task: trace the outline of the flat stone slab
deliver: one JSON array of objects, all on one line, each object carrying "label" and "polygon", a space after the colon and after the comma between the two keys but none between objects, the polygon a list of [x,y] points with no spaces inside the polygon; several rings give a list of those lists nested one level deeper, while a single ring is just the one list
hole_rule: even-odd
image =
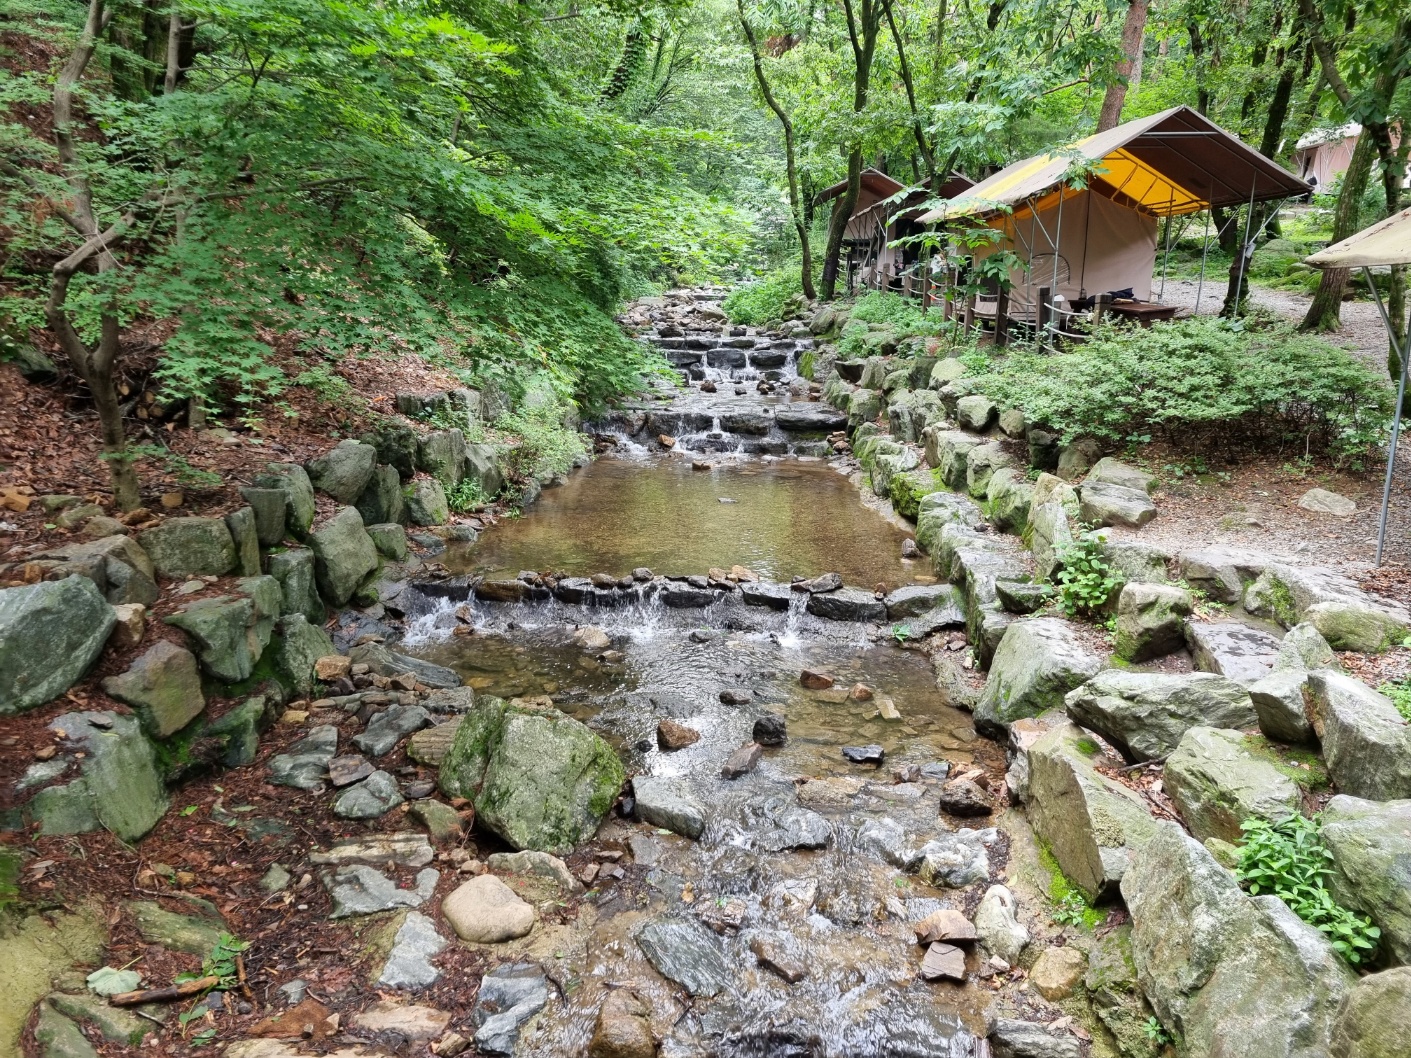
[{"label": "flat stone slab", "polygon": [[636,936],[637,943],[653,966],[665,977],[678,984],[695,997],[712,997],[729,988],[736,975],[727,962],[719,940],[694,917],[656,919],[643,927]]},{"label": "flat stone slab", "polygon": [[419,912],[410,911],[396,935],[393,947],[378,978],[378,984],[388,987],[408,989],[420,989],[430,986],[439,978],[440,972],[429,960],[445,948],[447,941],[438,933],[432,920]]},{"label": "flat stone slab", "polygon": [[1206,622],[1188,621],[1186,627],[1186,639],[1197,668],[1202,671],[1220,674],[1246,687],[1262,679],[1272,671],[1279,652],[1280,639],[1271,633],[1239,622]]},{"label": "flat stone slab", "polygon": [[323,882],[333,900],[333,909],[329,917],[334,919],[363,914],[370,914],[402,907],[414,908],[419,907],[432,897],[440,876],[438,870],[426,868],[418,872],[414,889],[402,889],[391,879],[374,868],[364,865],[349,865],[323,874]]},{"label": "flat stone slab", "polygon": [[694,840],[699,838],[705,827],[705,811],[684,782],[669,778],[653,776],[638,776],[633,779],[636,818],[644,822],[672,831]]}]

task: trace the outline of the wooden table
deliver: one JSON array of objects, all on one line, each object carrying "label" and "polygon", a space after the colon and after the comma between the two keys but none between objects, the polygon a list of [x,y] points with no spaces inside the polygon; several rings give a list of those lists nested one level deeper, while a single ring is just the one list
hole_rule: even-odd
[{"label": "wooden table", "polygon": [[1124,301],[1111,302],[1107,307],[1107,311],[1120,316],[1139,321],[1143,327],[1149,328],[1154,321],[1172,319],[1178,310],[1177,306],[1150,302]]}]

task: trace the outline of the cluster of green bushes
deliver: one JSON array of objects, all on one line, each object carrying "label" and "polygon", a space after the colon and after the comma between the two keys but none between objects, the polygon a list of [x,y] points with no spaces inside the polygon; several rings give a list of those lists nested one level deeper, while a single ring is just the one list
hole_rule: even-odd
[{"label": "cluster of green bushes", "polygon": [[756,282],[739,286],[730,292],[721,304],[732,322],[749,326],[766,326],[777,323],[796,312],[803,299],[801,257],[795,257]]}]

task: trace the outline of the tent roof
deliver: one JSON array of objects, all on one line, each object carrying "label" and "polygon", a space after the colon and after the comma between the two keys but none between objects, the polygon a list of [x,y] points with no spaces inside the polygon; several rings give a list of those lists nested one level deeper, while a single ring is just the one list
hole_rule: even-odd
[{"label": "tent roof", "polygon": [[[905,189],[907,185],[873,168],[866,168],[861,173],[861,187],[878,198],[883,199],[890,198]],[[959,173],[952,173],[941,187],[939,197],[949,199],[974,186],[974,181]],[[846,189],[848,181],[844,180],[820,191],[813,201],[817,205],[842,195]]]},{"label": "tent roof", "polygon": [[1014,163],[947,204],[923,216],[922,221],[931,222],[962,216],[992,213],[1055,191],[1062,185],[1073,155],[1101,164],[1089,183],[1090,189],[1129,207],[1158,216],[1179,215],[1214,206],[1228,206],[1305,194],[1308,185],[1187,106],[1179,106],[1149,117],[1135,120],[1078,141],[1066,151],[1042,154]]},{"label": "tent roof", "polygon": [[1361,132],[1361,125],[1355,122],[1334,128],[1322,128],[1313,130],[1300,137],[1296,143],[1295,150],[1303,150],[1311,148],[1327,143],[1337,142],[1345,139],[1359,136]]},{"label": "tent roof", "polygon": [[1345,268],[1404,264],[1411,263],[1411,207],[1306,258],[1306,264],[1321,268]]}]

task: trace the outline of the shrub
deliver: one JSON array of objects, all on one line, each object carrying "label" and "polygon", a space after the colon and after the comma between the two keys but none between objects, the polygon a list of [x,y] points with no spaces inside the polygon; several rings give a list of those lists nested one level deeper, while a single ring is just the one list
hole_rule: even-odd
[{"label": "shrub", "polygon": [[566,425],[567,410],[563,404],[555,400],[548,400],[499,417],[495,424],[496,430],[513,436],[513,440],[503,447],[506,464],[512,476],[523,479],[534,479],[542,482],[570,470],[575,461],[586,454],[587,448],[580,433]]},{"label": "shrub", "polygon": [[762,326],[779,322],[796,310],[802,299],[801,258],[794,258],[754,283],[737,287],[728,294],[722,303],[722,308],[734,323],[752,326]]},{"label": "shrub", "polygon": [[1101,324],[1088,342],[1062,353],[1048,355],[1021,347],[992,371],[975,379],[975,388],[1001,405],[1022,408],[1030,422],[1045,424],[1068,440],[1085,435],[1116,442],[1143,440],[1157,434],[1188,449],[1244,443],[1269,449],[1290,443],[1302,450],[1326,451],[1339,461],[1356,462],[1382,441],[1388,427],[1393,398],[1383,379],[1344,351],[1314,337],[1295,332],[1290,324],[1199,318],[1157,324],[1146,330],[1110,323]]},{"label": "shrub", "polygon": [[1271,893],[1285,902],[1301,919],[1323,932],[1342,957],[1353,966],[1367,962],[1376,951],[1381,931],[1366,917],[1336,904],[1325,882],[1333,858],[1321,840],[1321,822],[1296,815],[1276,825],[1261,819],[1246,820],[1241,826],[1245,834],[1236,873],[1252,894]]},{"label": "shrub", "polygon": [[1115,572],[1105,558],[1102,542],[1094,533],[1088,532],[1060,549],[1058,557],[1062,567],[1057,576],[1060,605],[1069,616],[1089,616],[1100,610],[1122,582],[1121,574]]},{"label": "shrub", "polygon": [[1406,720],[1411,721],[1411,678],[1385,683],[1379,687],[1379,692],[1388,697],[1401,715]]}]

